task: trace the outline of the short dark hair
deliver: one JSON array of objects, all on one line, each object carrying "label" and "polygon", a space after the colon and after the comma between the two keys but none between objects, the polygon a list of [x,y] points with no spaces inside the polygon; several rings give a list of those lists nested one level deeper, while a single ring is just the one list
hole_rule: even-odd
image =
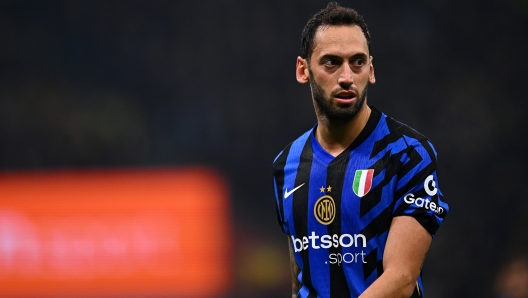
[{"label": "short dark hair", "polygon": [[342,7],[336,2],[330,2],[325,9],[323,9],[314,15],[305,26],[302,32],[301,39],[301,57],[305,59],[309,60],[313,52],[314,42],[314,37],[318,29],[322,26],[357,25],[360,27],[367,41],[368,50],[370,51],[371,38],[366,24],[362,16],[357,13],[354,9]]}]

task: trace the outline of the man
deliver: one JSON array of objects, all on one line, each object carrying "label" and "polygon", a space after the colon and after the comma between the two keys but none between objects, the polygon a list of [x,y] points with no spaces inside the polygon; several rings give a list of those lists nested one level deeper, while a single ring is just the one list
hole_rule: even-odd
[{"label": "man", "polygon": [[274,185],[279,223],[288,237],[293,286],[292,297],[392,297],[423,297],[421,267],[432,238],[448,212],[448,205],[443,201],[437,178],[436,152],[430,141],[414,130],[367,105],[367,85],[375,83],[373,59],[370,53],[370,36],[365,22],[354,10],[332,3],[311,18],[302,32],[301,45],[301,56],[297,58],[296,76],[299,83],[309,83],[318,124],[285,148],[276,158],[273,165]]}]

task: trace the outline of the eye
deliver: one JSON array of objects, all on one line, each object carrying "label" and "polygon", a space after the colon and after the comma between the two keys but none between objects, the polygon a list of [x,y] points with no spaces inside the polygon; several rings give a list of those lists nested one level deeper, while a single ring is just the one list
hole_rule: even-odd
[{"label": "eye", "polygon": [[360,58],[359,58],[352,60],[352,66],[357,67],[361,67],[365,65],[365,60]]},{"label": "eye", "polygon": [[338,65],[338,61],[337,61],[334,59],[328,59],[323,62],[323,64],[324,66],[331,67]]}]

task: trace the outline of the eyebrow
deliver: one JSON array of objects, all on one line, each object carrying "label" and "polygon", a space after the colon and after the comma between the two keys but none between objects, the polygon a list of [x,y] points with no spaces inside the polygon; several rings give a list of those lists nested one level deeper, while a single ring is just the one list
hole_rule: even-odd
[{"label": "eyebrow", "polygon": [[[337,55],[333,54],[324,54],[317,60],[320,61],[321,61],[325,59],[329,59],[344,60],[342,56]],[[353,55],[349,58],[351,60],[357,58],[361,58],[368,59],[368,55],[365,53],[361,52]]]}]

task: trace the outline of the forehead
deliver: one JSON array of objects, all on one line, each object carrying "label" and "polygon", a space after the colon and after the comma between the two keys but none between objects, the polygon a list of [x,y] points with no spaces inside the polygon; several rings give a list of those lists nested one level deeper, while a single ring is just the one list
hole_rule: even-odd
[{"label": "forehead", "polygon": [[345,55],[352,54],[356,54],[362,52],[368,55],[368,48],[367,41],[360,27],[356,25],[344,25],[340,26],[324,26],[318,28],[314,37],[314,49],[312,55],[318,56],[328,54],[341,54]]}]

